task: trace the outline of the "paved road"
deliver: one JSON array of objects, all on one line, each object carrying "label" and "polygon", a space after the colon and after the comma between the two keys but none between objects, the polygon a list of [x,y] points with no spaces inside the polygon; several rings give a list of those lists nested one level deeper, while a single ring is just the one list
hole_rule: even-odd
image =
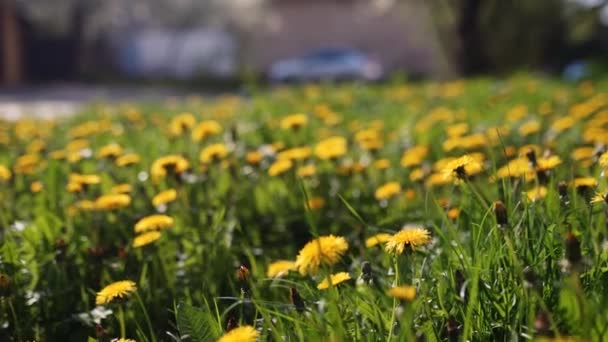
[{"label": "paved road", "polygon": [[157,87],[111,86],[72,84],[59,83],[40,86],[31,86],[20,88],[0,88],[0,118],[14,120],[24,116],[40,118],[49,118],[72,114],[77,111],[85,104],[97,101],[121,102],[126,101],[161,101],[170,97],[182,97],[196,94],[189,94],[182,90]]}]

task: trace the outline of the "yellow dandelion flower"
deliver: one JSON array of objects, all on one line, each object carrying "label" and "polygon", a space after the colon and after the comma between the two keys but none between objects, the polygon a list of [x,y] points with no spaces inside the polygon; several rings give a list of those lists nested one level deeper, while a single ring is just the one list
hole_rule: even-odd
[{"label": "yellow dandelion flower", "polygon": [[413,170],[412,170],[409,175],[409,179],[413,182],[418,182],[423,180],[426,174],[425,170],[422,168],[417,168]]},{"label": "yellow dandelion flower", "polygon": [[597,192],[590,202],[591,204],[603,202],[608,203],[608,192],[601,193]]},{"label": "yellow dandelion flower", "polygon": [[166,204],[170,203],[176,200],[177,196],[177,191],[174,189],[169,189],[159,193],[153,197],[152,202],[155,207]]},{"label": "yellow dandelion flower", "polygon": [[541,128],[541,126],[540,122],[534,120],[526,122],[519,127],[518,131],[521,136],[528,136],[539,132]]},{"label": "yellow dandelion flower", "polygon": [[216,143],[205,147],[199,154],[199,159],[201,163],[206,164],[210,163],[217,160],[222,160],[230,153],[226,145],[222,143]]},{"label": "yellow dandelion flower", "polygon": [[330,277],[326,278],[317,285],[318,290],[323,290],[328,288],[331,286],[336,286],[342,283],[351,279],[350,274],[346,272],[338,272],[340,273],[332,274]]},{"label": "yellow dandelion flower", "polygon": [[391,165],[390,160],[383,158],[374,161],[374,165],[376,169],[383,170],[388,169],[390,166]]},{"label": "yellow dandelion flower", "polygon": [[156,180],[162,179],[168,175],[178,175],[183,173],[187,171],[190,167],[189,161],[185,158],[179,155],[168,155],[157,159],[154,161],[151,167],[151,174],[153,179]]},{"label": "yellow dandelion flower", "polygon": [[388,290],[387,293],[390,296],[404,301],[409,302],[413,301],[416,297],[416,289],[414,286],[404,285],[406,286],[402,286],[394,287]]},{"label": "yellow dandelion flower", "polygon": [[116,299],[121,299],[131,294],[136,291],[137,287],[135,282],[127,280],[123,280],[112,283],[108,285],[98,292],[96,298],[96,305],[102,305],[110,303]]},{"label": "yellow dandelion flower", "polygon": [[170,228],[174,224],[174,219],[170,216],[159,214],[150,215],[145,217],[141,219],[135,224],[134,229],[135,232],[138,233],[154,230]]},{"label": "yellow dandelion flower", "polygon": [[348,249],[348,244],[345,238],[339,236],[330,235],[326,236],[322,236],[310,241],[300,250],[296,260],[296,266],[301,275],[313,275],[317,273],[322,265],[330,266],[338,262]]},{"label": "yellow dandelion flower", "polygon": [[133,339],[123,338],[122,337],[120,338],[114,339],[110,342],[135,342],[137,341]]},{"label": "yellow dandelion flower", "polygon": [[469,125],[466,123],[456,123],[458,124],[453,124],[446,127],[445,131],[447,136],[451,138],[458,137],[462,136],[468,133],[469,129]]},{"label": "yellow dandelion flower", "polygon": [[171,121],[169,127],[169,131],[172,136],[179,136],[183,134],[183,133],[191,128],[195,125],[196,121],[195,117],[190,113],[183,113],[174,117]]},{"label": "yellow dandelion flower", "polygon": [[272,278],[281,277],[287,274],[290,270],[295,270],[296,266],[294,261],[283,260],[279,260],[270,264],[267,269],[266,275],[268,278]]},{"label": "yellow dandelion flower", "polygon": [[285,117],[281,120],[280,125],[282,129],[297,129],[304,126],[308,123],[308,117],[304,114],[294,114]]},{"label": "yellow dandelion flower", "polygon": [[326,202],[324,198],[319,196],[315,196],[315,197],[310,198],[307,203],[307,207],[311,209],[309,210],[317,210],[322,208],[325,206]]},{"label": "yellow dandelion flower", "polygon": [[604,152],[599,158],[598,160],[598,164],[603,168],[608,168],[608,152]]},{"label": "yellow dandelion flower", "polygon": [[122,155],[115,160],[115,164],[119,167],[125,167],[131,165],[137,164],[140,162],[140,158],[138,154],[132,153],[128,153]]},{"label": "yellow dandelion flower", "polygon": [[118,184],[113,186],[110,190],[111,193],[116,194],[127,194],[132,192],[132,187],[131,185],[126,183],[121,183],[123,184]]},{"label": "yellow dandelion flower", "polygon": [[114,159],[118,157],[123,154],[123,148],[118,144],[114,143],[103,146],[97,153],[97,157],[100,158],[109,158]]},{"label": "yellow dandelion flower", "polygon": [[576,148],[571,152],[570,157],[572,160],[576,161],[580,161],[587,160],[593,158],[595,151],[594,147],[590,147],[584,146],[585,147],[580,147]]},{"label": "yellow dandelion flower", "polygon": [[93,174],[83,174],[71,173],[68,178],[68,182],[71,183],[77,183],[83,185],[91,185],[98,184],[101,182],[101,178],[99,175]]},{"label": "yellow dandelion flower", "polygon": [[458,217],[460,213],[460,208],[452,208],[448,210],[446,214],[448,218],[452,220],[456,220]]},{"label": "yellow dandelion flower", "polygon": [[292,168],[293,164],[291,160],[287,159],[278,159],[271,165],[270,166],[268,170],[268,174],[271,176],[277,176],[284,173],[290,169]]},{"label": "yellow dandelion flower", "polygon": [[579,177],[572,180],[572,186],[578,189],[585,188],[595,188],[598,184],[598,180],[592,177]]},{"label": "yellow dandelion flower", "polygon": [[528,199],[532,201],[536,201],[545,198],[547,194],[547,188],[543,186],[539,186],[531,189],[525,192]]},{"label": "yellow dandelion flower", "polygon": [[310,157],[312,153],[312,149],[307,146],[303,146],[305,147],[298,147],[285,150],[278,153],[277,157],[278,159],[301,160],[305,159]]},{"label": "yellow dandelion flower", "polygon": [[378,200],[386,200],[397,195],[401,192],[401,186],[399,182],[392,181],[394,182],[389,182],[382,185],[376,189],[375,194],[375,198]]},{"label": "yellow dandelion flower", "polygon": [[251,151],[246,154],[246,160],[249,164],[256,165],[260,163],[264,157],[263,153],[259,151],[255,150],[257,151]]},{"label": "yellow dandelion flower", "polygon": [[106,194],[108,195],[103,195],[96,199],[95,203],[96,209],[106,210],[110,210],[123,208],[129,206],[131,202],[131,196],[124,194]]},{"label": "yellow dandelion flower", "polygon": [[412,227],[405,227],[391,237],[386,243],[385,248],[388,252],[398,255],[402,254],[406,247],[415,247],[422,246],[429,243],[431,239],[430,234],[428,230],[424,228]]},{"label": "yellow dandelion flower", "polygon": [[247,325],[248,326],[244,326],[238,327],[233,329],[221,336],[218,342],[256,342],[259,336],[259,334],[255,328],[251,326]]},{"label": "yellow dandelion flower", "polygon": [[310,164],[299,167],[296,172],[296,173],[298,177],[310,177],[316,174],[316,168],[315,164]]},{"label": "yellow dandelion flower", "polygon": [[30,191],[33,193],[38,193],[42,191],[43,190],[43,186],[42,182],[38,181],[37,181],[30,183]]},{"label": "yellow dandelion flower", "polygon": [[539,171],[545,171],[554,169],[556,167],[562,163],[562,161],[560,157],[555,155],[553,156],[545,157],[537,159],[537,165],[536,169]]},{"label": "yellow dandelion flower", "polygon": [[421,145],[417,145],[405,151],[402,157],[400,162],[401,166],[406,167],[410,167],[420,165],[424,160],[428,154],[429,150],[428,146]]},{"label": "yellow dandelion flower", "polygon": [[80,183],[73,182],[69,182],[66,186],[66,190],[71,193],[74,193],[82,191],[84,188],[82,184]]},{"label": "yellow dandelion flower", "polygon": [[366,239],[365,244],[366,247],[369,248],[385,243],[392,237],[392,234],[386,233],[378,233]]},{"label": "yellow dandelion flower", "polygon": [[15,162],[14,168],[14,172],[18,174],[32,174],[36,172],[42,165],[42,161],[39,155],[35,154],[26,154],[17,158]]},{"label": "yellow dandelion flower", "polygon": [[150,231],[136,236],[133,240],[132,246],[135,248],[139,248],[150,244],[156,241],[160,238],[162,234],[158,231]]},{"label": "yellow dandelion flower", "polygon": [[345,138],[339,136],[335,136],[323,140],[318,143],[317,144],[314,149],[314,152],[317,157],[323,160],[335,159],[342,156],[346,154],[347,150],[347,142]]},{"label": "yellow dandelion flower", "polygon": [[213,120],[206,120],[208,121],[203,121],[198,124],[192,131],[191,136],[193,141],[199,142],[213,135],[216,135],[222,132],[222,127],[217,121]]},{"label": "yellow dandelion flower", "polygon": [[463,156],[455,159],[446,164],[442,171],[442,173],[445,179],[458,180],[466,179],[467,177],[475,175],[479,173],[483,170],[483,166],[480,161],[475,159],[468,155]]},{"label": "yellow dandelion flower", "polygon": [[0,165],[0,180],[5,181],[11,180],[12,174],[10,170],[10,169],[3,165]]}]

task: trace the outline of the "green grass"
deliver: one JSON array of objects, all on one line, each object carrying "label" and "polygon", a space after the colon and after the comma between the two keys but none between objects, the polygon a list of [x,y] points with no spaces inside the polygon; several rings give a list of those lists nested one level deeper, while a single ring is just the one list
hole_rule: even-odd
[{"label": "green grass", "polygon": [[[214,341],[224,334],[228,325],[254,325],[263,341],[410,341],[520,340],[571,336],[585,340],[608,340],[608,252],[606,202],[589,204],[596,192],[606,193],[606,177],[598,159],[608,141],[608,82],[601,79],[593,83],[571,84],[519,74],[508,79],[481,79],[442,83],[303,86],[256,92],[250,97],[195,98],[158,104],[92,105],[77,116],[52,122],[22,121],[0,123],[0,163],[10,171],[0,188],[0,341],[92,340],[106,341],[121,336],[139,341]],[[266,274],[269,263],[279,260],[295,260],[300,249],[313,238],[331,234],[344,237],[350,246],[337,263],[322,267],[316,276],[303,276],[296,270],[271,280]],[[380,245],[367,249],[365,239],[377,233],[394,233],[409,225],[427,228],[432,240],[395,257]],[[482,156],[480,172],[456,182],[436,175],[437,184],[430,185],[436,161],[465,155]],[[545,170],[531,166],[525,177],[496,177],[497,171],[512,159],[525,155],[529,144],[538,145],[537,159],[557,155],[562,162]],[[161,230],[161,239],[140,248],[133,247],[134,225],[139,219],[159,211],[175,219],[171,228]],[[130,203],[123,208],[87,210],[76,205],[109,193],[114,184],[131,184]],[[313,152],[280,175],[270,176],[267,169],[277,157],[270,144],[284,148],[309,146]],[[127,279],[137,283],[137,292],[96,309],[96,295],[106,284]],[[182,155],[191,166],[180,175],[170,174],[155,181],[150,173],[155,159],[172,154]],[[215,119],[222,127],[222,132],[194,142],[186,120],[182,128],[176,120],[189,111],[197,122]],[[329,136],[343,136],[347,142],[346,153],[326,161],[315,155],[315,145]],[[140,157],[140,163],[120,168],[114,160],[97,156],[101,148],[113,142]],[[225,144],[229,155],[204,165],[199,162],[199,152],[213,143]],[[66,189],[72,173],[99,175],[100,181],[73,193]],[[428,146],[428,153],[412,166],[401,166],[402,154],[414,145]],[[401,302],[385,292],[396,284],[416,287],[416,299]],[[353,279],[321,291],[316,286],[328,273],[348,272]],[[309,122],[298,129],[281,128],[282,119],[294,113],[305,113]],[[154,207],[152,197],[166,189],[177,189],[177,198],[166,206]],[[366,150],[357,140],[357,132],[372,128],[378,150]],[[386,199],[375,198],[376,189],[389,182],[398,182],[400,191]],[[499,227],[493,206],[497,200],[505,204],[509,225]],[[457,146],[451,149],[447,131],[462,123],[469,125],[462,135],[469,138],[451,138]],[[308,177],[297,176],[298,167],[314,163],[317,173]],[[544,187],[547,194],[533,201],[525,193],[536,187]],[[573,160],[571,153],[582,146],[598,150]],[[598,183],[587,187],[572,185],[574,178],[592,178]],[[373,282],[362,281],[363,262],[370,262]],[[535,120],[539,128],[522,135],[520,126]],[[262,151],[260,163],[247,161],[247,152]],[[306,203],[318,196],[325,201],[319,209]],[[78,139],[82,145],[70,152],[67,145]],[[377,167],[380,158],[388,160],[388,168]],[[39,192],[31,191],[34,181],[43,185]],[[557,191],[560,181],[568,184],[563,192]],[[66,151],[67,159],[52,152]],[[293,300],[294,288],[302,301]],[[24,165],[34,155],[40,158]]]}]

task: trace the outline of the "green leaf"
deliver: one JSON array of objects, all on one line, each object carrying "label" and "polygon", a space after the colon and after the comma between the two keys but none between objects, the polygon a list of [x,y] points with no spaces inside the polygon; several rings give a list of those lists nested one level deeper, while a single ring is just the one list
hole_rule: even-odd
[{"label": "green leaf", "polygon": [[181,337],[185,339],[187,337],[188,341],[199,341],[203,342],[216,340],[221,334],[219,327],[215,321],[213,315],[209,312],[184,303],[180,303],[177,309],[177,313],[176,317],[177,325]]}]

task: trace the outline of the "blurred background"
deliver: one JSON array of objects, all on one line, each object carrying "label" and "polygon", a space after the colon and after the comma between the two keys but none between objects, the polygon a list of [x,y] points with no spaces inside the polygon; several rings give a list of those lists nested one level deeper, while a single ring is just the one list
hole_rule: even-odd
[{"label": "blurred background", "polygon": [[442,79],[484,74],[503,74],[523,70],[540,71],[574,79],[602,71],[608,47],[608,1],[594,0],[252,0],[0,0],[0,84],[6,91],[61,82],[95,84],[175,84],[198,85],[211,89],[235,87],[250,79],[273,83],[331,79],[384,80],[399,75],[408,79]]}]

